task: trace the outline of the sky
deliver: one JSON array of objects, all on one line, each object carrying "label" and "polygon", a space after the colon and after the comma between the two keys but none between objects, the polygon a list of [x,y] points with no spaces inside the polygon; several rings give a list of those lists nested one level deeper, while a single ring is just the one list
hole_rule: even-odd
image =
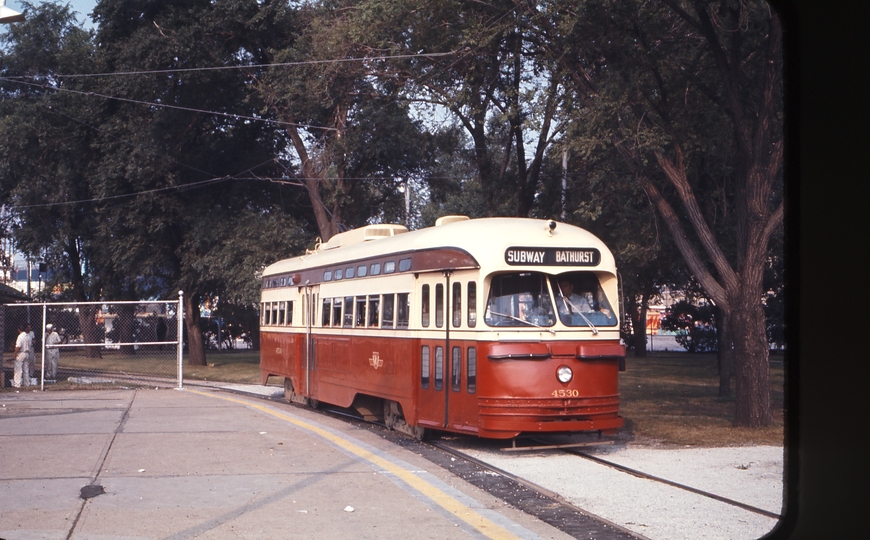
[{"label": "sky", "polygon": [[[88,17],[98,0],[60,0],[61,3],[67,3],[72,7],[73,11],[78,12],[80,20],[87,23],[86,26],[90,27],[92,25]],[[23,11],[21,4],[18,0],[6,0],[6,6],[17,11]],[[32,4],[37,5],[45,2],[38,0],[30,0]]]}]

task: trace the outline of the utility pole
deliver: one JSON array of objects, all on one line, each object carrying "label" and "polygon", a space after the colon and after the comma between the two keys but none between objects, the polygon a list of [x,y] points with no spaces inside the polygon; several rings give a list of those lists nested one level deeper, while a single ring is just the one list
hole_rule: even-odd
[{"label": "utility pole", "polygon": [[562,179],[561,202],[561,221],[565,223],[566,217],[566,201],[567,179],[567,148],[563,146],[562,153]]},{"label": "utility pole", "polygon": [[410,228],[410,187],[409,182],[407,176],[404,180],[405,210],[405,226]]}]

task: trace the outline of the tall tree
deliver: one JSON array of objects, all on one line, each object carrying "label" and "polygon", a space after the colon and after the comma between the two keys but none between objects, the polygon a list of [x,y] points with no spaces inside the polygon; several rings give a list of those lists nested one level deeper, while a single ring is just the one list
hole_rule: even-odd
[{"label": "tall tree", "polygon": [[407,53],[422,51],[455,53],[448,56],[412,59],[393,66],[392,79],[403,86],[406,98],[439,110],[448,110],[469,138],[468,152],[473,158],[479,184],[489,195],[485,200],[487,213],[493,216],[509,205],[511,215],[530,216],[541,187],[541,172],[547,151],[562,132],[565,124],[562,109],[571,105],[557,63],[536,53],[531,45],[526,4],[507,0],[473,3],[450,0],[429,1],[405,0],[403,16],[395,23],[405,31],[396,40]]},{"label": "tall tree", "polygon": [[392,200],[400,199],[401,180],[415,174],[427,159],[428,138],[418,121],[412,119],[407,105],[397,99],[396,88],[382,77],[383,63],[379,58],[394,49],[389,44],[391,16],[378,9],[390,10],[389,5],[375,6],[365,2],[335,0],[302,5],[295,13],[293,26],[277,30],[268,55],[273,66],[257,83],[260,98],[266,102],[266,112],[278,119],[286,132],[294,158],[288,161],[286,171],[289,178],[297,180],[307,192],[321,239],[325,241],[345,228],[363,225]]},{"label": "tall tree", "polygon": [[[182,288],[191,365],[205,365],[199,308],[206,298],[232,294],[225,286],[233,273],[248,265],[226,267],[205,265],[210,252],[261,242],[262,230],[256,227],[214,226],[259,218],[260,227],[272,227],[287,222],[273,212],[272,196],[285,189],[260,180],[282,176],[275,162],[284,140],[271,124],[256,119],[259,104],[248,102],[250,81],[258,74],[255,65],[263,63],[262,46],[251,34],[261,7],[258,2],[191,0],[172,2],[133,0],[118,2],[101,2],[94,10],[100,54],[107,71],[121,74],[103,79],[104,92],[125,99],[104,101],[100,145],[103,157],[92,183],[104,198],[129,194],[128,204],[107,205],[97,229],[106,260],[119,276],[146,276],[152,284],[168,294]],[[269,236],[278,243],[240,257],[262,257],[273,250],[286,251],[297,245],[297,238]]]},{"label": "tall tree", "polygon": [[[96,155],[93,147],[94,133],[80,118],[93,118],[97,109],[81,93],[89,90],[88,81],[82,78],[66,79],[57,77],[61,73],[90,73],[94,68],[94,49],[91,32],[82,28],[68,6],[46,2],[38,6],[26,3],[27,21],[8,26],[2,35],[0,95],[0,145],[4,157],[0,165],[0,192],[16,223],[15,238],[18,249],[31,256],[42,256],[52,264],[56,279],[70,285],[71,300],[82,302],[99,299],[107,276],[100,266],[94,264],[94,231],[96,218],[93,192],[88,181]],[[87,342],[99,342],[93,307],[83,307],[79,312],[82,331]],[[88,354],[99,355],[99,348],[87,348]]]},{"label": "tall tree", "polygon": [[[724,315],[733,340],[736,381],[736,425],[761,427],[772,422],[768,358],[769,351],[762,305],[764,272],[771,237],[781,226],[783,216],[782,33],[778,16],[765,2],[665,0],[661,3],[596,0],[580,3],[552,2],[537,19],[546,48],[571,76],[578,99],[583,101],[590,140],[612,144],[621,154],[656,207],[695,278]],[[701,186],[706,178],[722,185],[720,204],[704,205]],[[716,222],[724,217],[733,220],[733,236],[717,235]]]}]

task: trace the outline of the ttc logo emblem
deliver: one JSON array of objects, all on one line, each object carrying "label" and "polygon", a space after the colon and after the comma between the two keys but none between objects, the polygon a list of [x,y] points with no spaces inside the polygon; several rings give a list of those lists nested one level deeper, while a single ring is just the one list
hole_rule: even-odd
[{"label": "ttc logo emblem", "polygon": [[369,364],[377,370],[379,368],[383,366],[383,360],[379,358],[379,353],[374,351],[372,356],[369,360]]}]

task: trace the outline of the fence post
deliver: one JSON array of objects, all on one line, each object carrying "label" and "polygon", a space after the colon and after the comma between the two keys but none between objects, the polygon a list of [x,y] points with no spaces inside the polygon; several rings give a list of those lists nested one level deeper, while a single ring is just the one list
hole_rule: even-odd
[{"label": "fence post", "polygon": [[177,313],[177,337],[178,341],[177,350],[178,390],[183,389],[183,315],[184,311],[183,300],[183,291],[179,289],[179,295]]},{"label": "fence post", "polygon": [[46,330],[45,326],[47,321],[46,317],[47,315],[47,304],[43,303],[42,329],[41,331],[42,335],[41,342],[41,363],[40,390],[44,392],[45,380],[45,352]]},{"label": "fence post", "polygon": [[5,371],[4,367],[5,357],[5,329],[6,305],[0,305],[0,389],[5,388]]}]

